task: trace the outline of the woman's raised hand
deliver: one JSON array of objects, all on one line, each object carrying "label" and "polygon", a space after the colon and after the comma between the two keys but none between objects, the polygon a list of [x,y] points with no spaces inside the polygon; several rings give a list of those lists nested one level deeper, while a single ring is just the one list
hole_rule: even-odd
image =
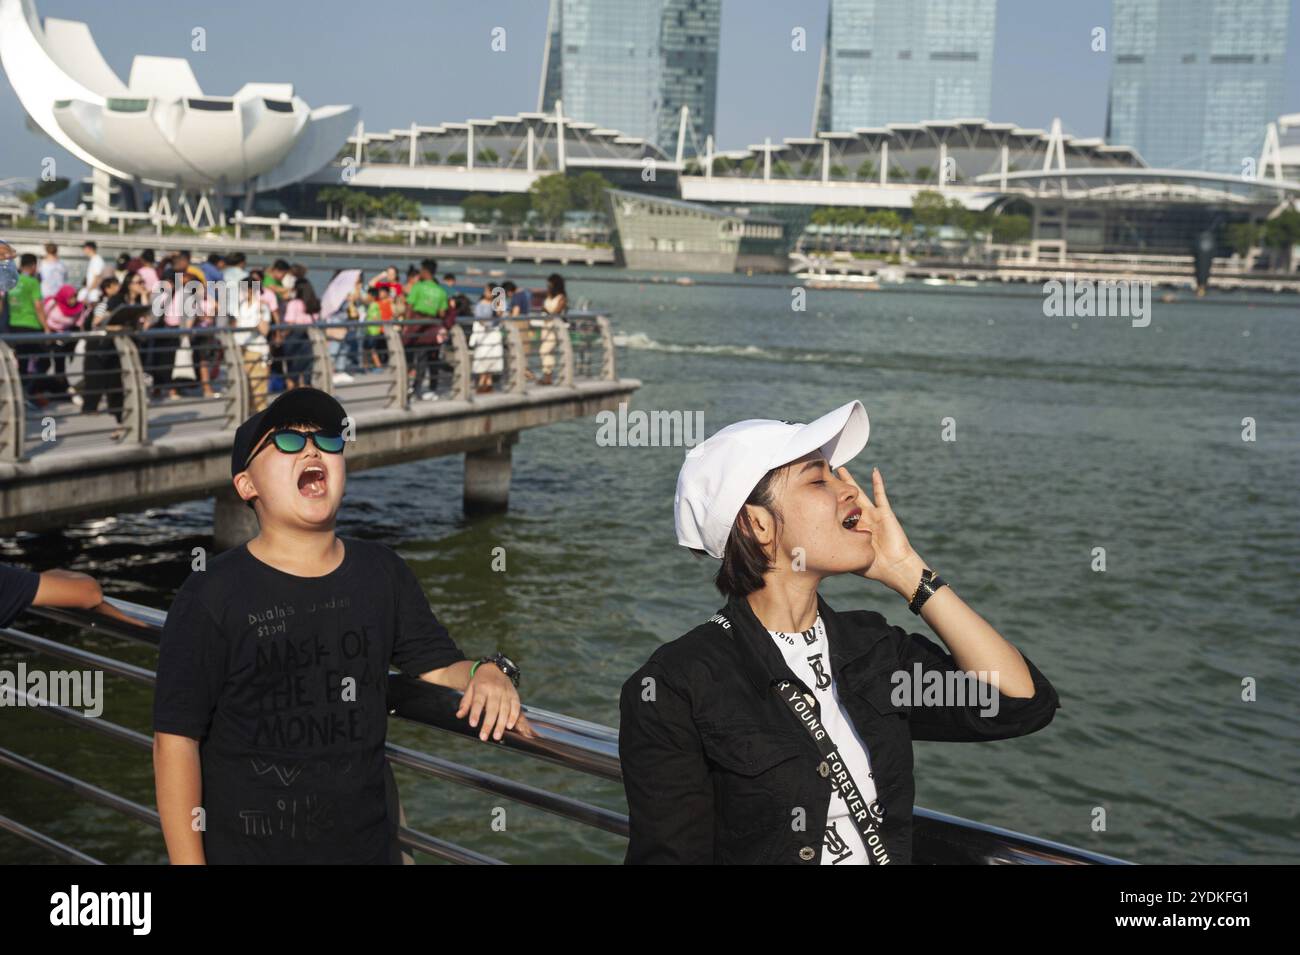
[{"label": "woman's raised hand", "polygon": [[909,599],[920,579],[920,572],[926,566],[910,543],[888,501],[883,477],[878,468],[872,469],[872,492],[869,496],[853,478],[846,468],[842,467],[837,472],[841,479],[857,488],[858,506],[863,510],[859,526],[865,525],[872,533],[872,544],[876,555],[873,563],[860,574],[865,577],[882,583]]}]

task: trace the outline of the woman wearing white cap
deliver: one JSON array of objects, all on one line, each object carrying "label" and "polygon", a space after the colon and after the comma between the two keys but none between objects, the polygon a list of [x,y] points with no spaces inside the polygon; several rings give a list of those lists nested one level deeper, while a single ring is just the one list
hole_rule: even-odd
[{"label": "woman wearing white cap", "polygon": [[[869,496],[842,467],[866,445],[870,423],[861,402],[853,401],[808,424],[753,419],[730,425],[688,452],[678,479],[675,507],[678,543],[722,562],[715,581],[728,602],[713,618],[658,649],[624,685],[621,700],[620,753],[630,818],[629,863],[897,864],[911,862],[912,739],[967,741],[1003,739],[1032,733],[1050,722],[1059,703],[1055,690],[1038,669],[936,576],[914,550],[889,505],[882,476],[874,468]],[[838,574],[859,574],[892,590],[937,633],[950,652],[870,611],[834,612],[817,593],[821,579]]]}]

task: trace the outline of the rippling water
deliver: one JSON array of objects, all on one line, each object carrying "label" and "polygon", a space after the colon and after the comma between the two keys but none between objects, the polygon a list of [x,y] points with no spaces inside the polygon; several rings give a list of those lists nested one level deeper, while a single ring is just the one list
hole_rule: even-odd
[{"label": "rippling water", "polygon": [[[919,553],[1054,681],[1063,703],[1050,727],[1028,738],[978,745],[916,744],[917,804],[1147,863],[1297,862],[1297,726],[1300,493],[1300,324],[1293,299],[1239,298],[1155,303],[1150,327],[1134,328],[1125,320],[1045,318],[1033,290],[911,288],[878,292],[809,292],[806,313],[793,312],[788,287],[768,278],[680,287],[601,271],[569,269],[571,293],[610,311],[618,331],[620,373],[644,381],[631,407],[703,413],[706,434],[744,416],[807,420],[856,396],[871,414],[871,440],[853,469],[882,468],[896,510]],[[524,666],[526,702],[615,725],[620,682],[659,644],[692,628],[720,605],[707,564],[675,545],[670,507],[682,449],[599,447],[593,418],[524,433],[517,447],[510,513],[467,523],[460,513],[461,459],[431,460],[356,474],[350,479],[339,530],[387,541],[407,557],[454,636],[471,655],[499,646]],[[4,540],[3,559],[90,570],[111,593],[165,606],[188,572],[190,548],[209,544],[211,503],[194,503],[70,527],[65,534]],[[490,828],[493,798],[397,771],[411,825],[511,861],[616,861],[622,840],[511,804],[505,833]],[[157,861],[162,841],[143,827],[1,769],[0,809],[112,861]],[[16,709],[0,719],[0,743],[152,805],[148,755]],[[396,722],[393,739],[622,810],[620,787]],[[838,609],[866,607],[929,635],[894,594],[858,578],[827,581],[822,591]],[[148,731],[149,691],[113,680],[106,717]],[[0,834],[0,858],[36,861],[42,854]],[[121,655],[117,641],[76,638],[82,645]],[[490,571],[491,551],[506,547],[507,573]],[[1241,701],[1245,679],[1257,683],[1258,702]],[[1258,440],[1242,441],[1243,418],[1254,419]],[[1092,570],[1094,549],[1105,548],[1106,572]],[[132,648],[127,657],[152,667],[152,653]],[[955,422],[956,441],[940,439],[946,418]]]}]

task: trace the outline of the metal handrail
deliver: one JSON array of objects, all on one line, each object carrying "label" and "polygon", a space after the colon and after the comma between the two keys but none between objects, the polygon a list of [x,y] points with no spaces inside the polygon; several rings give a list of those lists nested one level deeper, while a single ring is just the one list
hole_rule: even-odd
[{"label": "metal handrail", "polygon": [[49,852],[71,863],[89,865],[104,865],[102,861],[22,824],[9,817],[0,815],[0,829],[8,832]]},{"label": "metal handrail", "polygon": [[[509,731],[499,745],[614,781],[621,781],[617,750],[617,732],[611,728],[532,706],[522,708],[537,736],[534,740]],[[478,731],[454,716],[461,700],[458,691],[397,674],[389,675],[389,711],[395,716],[477,740]],[[108,602],[139,625],[134,625],[100,614],[78,609],[34,607],[28,613],[98,632],[158,647],[166,613],[129,601],[107,598]],[[6,642],[80,662],[141,682],[153,682],[153,672],[45,638],[11,629],[0,629],[0,635]]]},{"label": "metal handrail", "polygon": [[[268,399],[266,369],[256,383],[243,344],[257,329],[234,326],[222,317],[209,323],[139,329],[102,329],[60,332],[6,332],[0,335],[0,462],[18,463],[30,459],[27,389],[69,373],[77,341],[109,342],[117,360],[115,368],[97,368],[92,386],[87,371],[85,387],[95,404],[108,399],[100,414],[111,417],[115,398],[120,400],[117,413],[122,445],[149,445],[151,410],[164,418],[180,410],[198,412],[186,424],[201,424],[218,432],[230,431]],[[423,374],[448,374],[448,398],[474,403],[478,398],[471,384],[474,355],[464,332],[474,320],[459,316],[442,344],[406,340],[410,331],[432,329],[440,320],[425,318],[394,319],[381,322],[386,362],[377,375],[361,374],[349,384],[336,384],[328,333],[336,328],[356,333],[373,323],[363,319],[296,325],[274,324],[275,331],[305,329],[310,347],[310,383],[347,401],[380,402],[389,409],[409,410],[409,372],[414,370],[417,388]],[[572,388],[580,381],[615,381],[614,343],[607,316],[580,310],[564,317],[538,316],[549,330],[558,372],[553,384]],[[502,317],[504,354],[498,394],[523,394],[529,352],[518,326],[538,320],[532,316]],[[174,358],[165,348],[156,366],[158,341],[189,339],[196,371],[201,360],[213,370],[210,380],[172,378],[170,368]],[[41,416],[57,422],[83,418],[80,405],[41,405]],[[107,425],[99,430],[80,430],[59,441],[59,450],[85,447],[83,440],[118,430]],[[205,395],[151,403],[149,391],[194,389],[203,383]],[[42,362],[34,372],[25,372],[28,359]],[[32,401],[45,402],[44,393],[32,393]],[[378,394],[366,394],[363,389],[377,387]],[[215,385],[221,394],[205,394]]]},{"label": "metal handrail", "polygon": [[[914,861],[941,864],[1129,864],[1122,859],[919,807],[913,812]],[[527,705],[522,708],[537,736],[534,740],[508,730],[501,742],[485,744],[513,750],[606,779],[621,780],[615,729]],[[390,763],[501,796],[620,835],[626,835],[628,816],[389,743],[386,750]],[[389,685],[389,711],[403,719],[478,740],[477,730],[454,716],[461,696],[456,691],[393,673]],[[107,601],[131,621],[127,622],[80,609],[30,608],[29,613],[86,630],[158,646],[166,613],[128,601],[108,597]],[[94,666],[138,682],[152,683],[152,671],[14,629],[0,629],[0,641]],[[60,714],[57,707],[42,707],[131,743],[149,745],[147,736],[98,718],[92,720],[72,709]],[[469,850],[433,839],[434,854],[446,859],[454,849],[467,855],[452,861],[494,862]],[[417,837],[430,838],[404,829],[403,845],[431,852]]]},{"label": "metal handrail", "polygon": [[[29,758],[0,747],[0,765],[4,765],[45,781],[57,784],[83,797],[130,816],[157,829],[161,829],[161,819],[156,811]],[[448,861],[464,864],[501,864],[496,859],[405,826],[398,826],[398,840],[403,846],[419,850]],[[90,718],[74,709],[42,701],[38,710],[147,750],[152,750],[152,738],[131,729],[101,718]],[[19,688],[18,693],[26,705],[31,705],[32,696]],[[0,635],[8,639],[10,632],[0,630]],[[24,837],[23,833],[14,831],[17,836]]]},{"label": "metal handrail", "polygon": [[[627,817],[583,802],[391,744],[386,748],[392,761],[430,775],[503,796],[540,809],[579,820],[611,832],[627,835]],[[454,715],[461,696],[453,690],[394,675],[390,676],[390,713],[477,739],[476,731]],[[11,628],[0,629],[0,640],[21,648],[61,658],[86,667],[95,668],[153,687],[157,675],[152,671],[80,648]],[[567,766],[575,766],[574,756],[564,750],[579,735],[571,729],[558,731],[551,720],[525,708],[545,738],[538,742],[513,733],[505,746]],[[595,775],[618,780],[617,757],[586,756],[585,769]],[[98,718],[89,726],[131,742],[148,744],[148,737]],[[77,716],[77,711],[68,709],[58,715]]]},{"label": "metal handrail", "polygon": [[[0,333],[0,341],[62,341],[108,337],[144,338],[211,334],[226,330],[241,334],[251,334],[256,330],[251,327],[241,327],[229,323],[210,322],[203,324],[153,327],[136,330],[106,328],[63,332],[32,332],[11,330]],[[353,328],[377,323],[365,318],[343,320],[320,321],[299,325],[271,322],[272,332],[298,328]],[[570,310],[562,317],[570,323],[608,321],[608,316],[603,312]],[[435,324],[441,320],[430,317],[413,319],[387,319],[377,324],[383,325],[419,327]],[[527,324],[531,321],[548,320],[557,317],[542,313],[533,313],[528,315],[497,317],[501,323]],[[456,325],[463,327],[472,325],[475,320],[472,316],[456,316]]]}]

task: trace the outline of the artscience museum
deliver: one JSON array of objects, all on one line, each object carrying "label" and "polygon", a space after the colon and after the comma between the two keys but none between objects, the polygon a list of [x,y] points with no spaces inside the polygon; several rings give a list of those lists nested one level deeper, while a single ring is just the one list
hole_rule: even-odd
[{"label": "artscience museum", "polygon": [[185,219],[194,227],[215,222],[223,197],[239,197],[251,203],[253,195],[300,182],[331,162],[357,126],[360,112],[352,106],[333,105],[313,108],[296,95],[291,83],[249,82],[230,96],[209,95],[201,89],[186,59],[135,55],[126,83],[108,66],[86,23],[47,17],[42,24],[32,0],[0,0],[0,60],[16,95],[33,122],[55,142],[93,167],[95,204],[107,206],[116,187],[127,191],[126,205]]}]

